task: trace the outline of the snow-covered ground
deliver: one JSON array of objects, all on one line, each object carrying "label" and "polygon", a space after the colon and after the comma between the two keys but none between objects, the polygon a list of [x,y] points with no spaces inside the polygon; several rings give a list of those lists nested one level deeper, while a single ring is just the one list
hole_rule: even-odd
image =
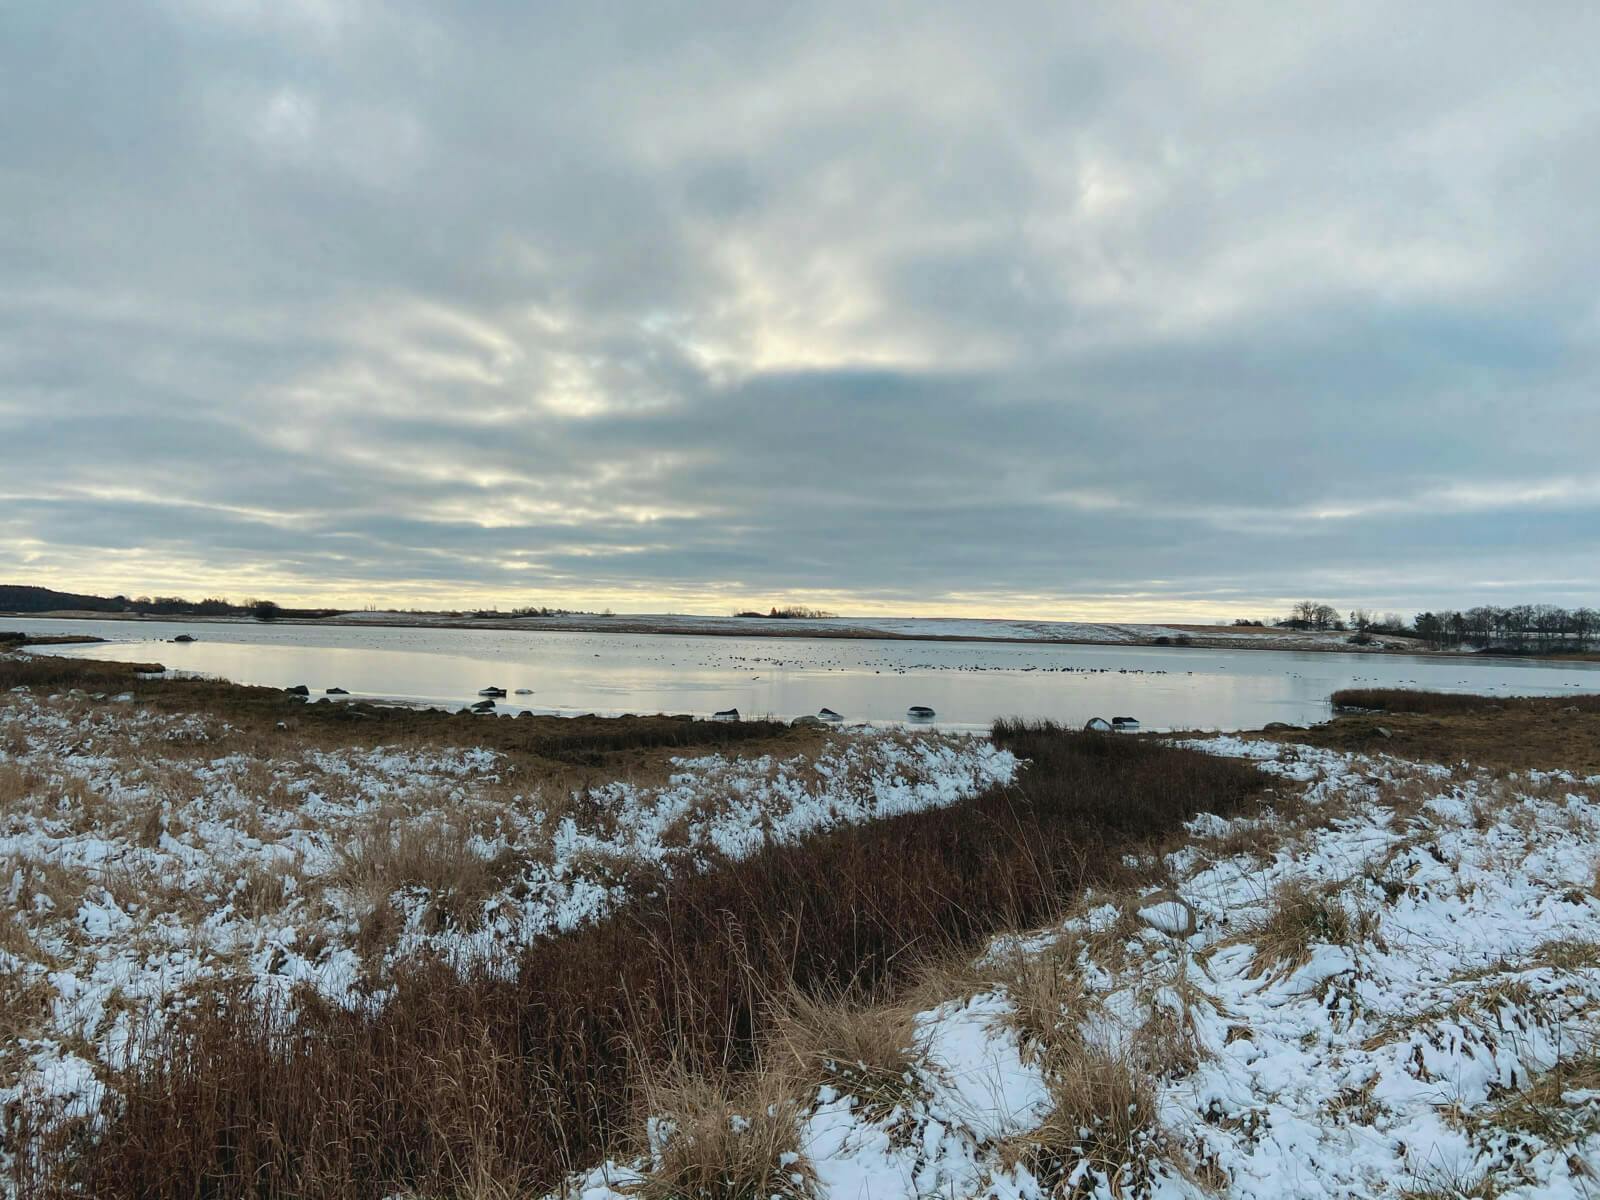
[{"label": "snow-covered ground", "polygon": [[962,618],[844,617],[818,619],[744,618],[675,614],[621,614],[605,618],[585,613],[543,617],[478,619],[444,614],[371,611],[340,614],[317,624],[356,624],[493,627],[557,630],[673,633],[683,635],[708,634],[846,637],[890,636],[908,638],[1058,642],[1097,644],[1150,644],[1163,637],[1173,642],[1185,637],[1197,644],[1288,649],[1326,648],[1351,651],[1381,649],[1383,645],[1351,646],[1348,632],[1179,626],[1143,623],[1076,622]]},{"label": "snow-covered ground", "polygon": [[1017,761],[985,740],[954,735],[864,734],[831,738],[820,751],[785,759],[712,755],[674,759],[665,779],[611,782],[579,794],[543,792],[490,750],[305,750],[293,756],[262,758],[247,739],[219,720],[155,714],[127,702],[19,691],[0,695],[0,1008],[8,1044],[0,1048],[0,1109],[24,1092],[55,1097],[68,1111],[92,1105],[99,1066],[118,1060],[132,1033],[204,978],[228,973],[284,995],[298,982],[339,1003],[381,994],[388,969],[402,957],[430,953],[459,964],[508,963],[525,940],[593,920],[629,894],[630,881],[697,869],[835,826],[950,804],[1012,778]]},{"label": "snow-covered ground", "polygon": [[[1600,903],[1600,779],[1434,766],[1220,737],[1192,743],[1212,753],[1252,758],[1274,778],[1277,810],[1267,818],[1197,818],[1180,850],[1136,865],[1148,887],[1089,895],[1054,928],[1001,938],[911,1018],[910,1066],[886,1108],[835,1082],[797,1095],[788,1194],[826,1200],[925,1196],[1398,1197],[1589,1197],[1600,1162]],[[22,691],[0,695],[0,1019],[0,1108],[26,1095],[87,1112],[134,1030],[206,978],[229,973],[280,994],[298,981],[336,1002],[383,995],[386,974],[403,955],[435,954],[456,963],[507,961],[523,940],[599,917],[641,877],[692,870],[834,825],[946,805],[1013,776],[1017,762],[981,739],[863,733],[833,737],[816,756],[680,758],[662,777],[621,780],[578,794],[543,794],[492,751],[313,750],[270,758],[220,720],[159,715],[128,704]],[[618,1200],[652,1168],[649,1159],[600,1165],[577,1183],[586,1200]],[[650,1125],[660,1154],[681,1134],[665,1110]]]},{"label": "snow-covered ground", "polygon": [[[1589,1197],[1600,1169],[1600,902],[1595,896],[1600,780],[1536,774],[1516,777],[1217,738],[1197,744],[1215,753],[1260,758],[1288,802],[1275,820],[1199,818],[1188,845],[1161,863],[1144,864],[1162,893],[1093,896],[1055,929],[998,940],[977,967],[979,984],[918,1015],[911,1098],[883,1113],[829,1085],[801,1097],[786,1168],[793,1192],[835,1200],[929,1197],[1161,1196],[1166,1197]],[[605,1165],[576,1183],[587,1200],[617,1200],[652,1164]],[[658,1146],[670,1148],[675,1117],[662,1112],[653,1126]]]}]

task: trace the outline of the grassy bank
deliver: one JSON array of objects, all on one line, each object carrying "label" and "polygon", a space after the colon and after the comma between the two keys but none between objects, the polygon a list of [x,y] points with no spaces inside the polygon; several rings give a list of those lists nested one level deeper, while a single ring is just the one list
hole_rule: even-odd
[{"label": "grassy bank", "polygon": [[[565,1187],[590,1199],[1074,1196],[1579,1196],[1600,1164],[1600,872],[1600,778],[1561,772],[1583,748],[1570,729],[1600,713],[1583,703],[1363,695],[1366,710],[1312,730],[1168,743],[1003,720],[991,740],[759,734],[687,759],[662,746],[595,748],[596,764],[468,743],[524,722],[438,717],[399,758],[373,757],[382,723],[312,724],[300,774],[263,775],[290,747],[272,697],[236,696],[237,726],[182,701],[209,694],[147,681],[138,704],[0,691],[0,784],[92,843],[115,840],[120,859],[186,853],[196,829],[328,843],[275,909],[255,885],[223,902],[260,905],[264,930],[304,924],[318,887],[340,907],[366,895],[374,945],[363,986],[333,994],[303,968],[304,941],[268,938],[253,959],[266,973],[219,970],[191,977],[159,1024],[127,1026],[136,1057],[98,1066],[107,1089],[88,1112],[9,1103],[3,1138],[15,1188],[27,1195],[401,1197],[407,1200],[507,1200]],[[69,951],[106,900],[41,876]],[[128,759],[174,771],[152,827],[144,793],[119,803],[110,782]],[[509,927],[502,905],[556,912],[599,880],[610,889],[578,924]],[[1022,760],[999,784],[977,786],[998,755]],[[440,952],[504,936],[494,956]],[[229,886],[231,864],[178,894]],[[572,790],[575,773],[632,775]]]},{"label": "grassy bank", "polygon": [[1451,764],[1462,762],[1509,770],[1546,769],[1555,765],[1584,774],[1600,772],[1600,694],[1576,692],[1569,696],[1545,697],[1482,696],[1397,689],[1353,689],[1334,693],[1335,720],[1310,730],[1273,735],[1281,740],[1338,750],[1389,754],[1415,760]]},{"label": "grassy bank", "polygon": [[[950,805],[833,830],[737,859],[712,856],[698,873],[673,876],[645,869],[627,882],[635,898],[586,928],[534,940],[512,963],[474,969],[424,956],[389,963],[382,993],[367,1003],[327,1004],[299,988],[264,1001],[259,989],[211,977],[186,990],[189,1008],[148,1037],[132,1068],[109,1073],[104,1135],[86,1142],[70,1122],[44,1122],[24,1105],[8,1114],[7,1144],[25,1149],[14,1162],[25,1188],[76,1188],[96,1195],[219,1195],[382,1196],[406,1187],[424,1195],[453,1193],[484,1173],[521,1188],[550,1184],[624,1143],[642,1083],[670,1061],[695,1072],[749,1064],[771,1029],[769,1000],[781,994],[874,996],[901,985],[916,961],[1054,911],[1084,882],[1121,871],[1121,856],[1201,810],[1248,805],[1260,779],[1248,766],[1140,741],[1073,734],[1048,725],[1003,724],[995,739],[1030,760],[1017,782]],[[151,682],[152,707],[210,692],[170,692]],[[244,696],[237,712],[276,701]],[[444,722],[493,729],[519,722]]]}]

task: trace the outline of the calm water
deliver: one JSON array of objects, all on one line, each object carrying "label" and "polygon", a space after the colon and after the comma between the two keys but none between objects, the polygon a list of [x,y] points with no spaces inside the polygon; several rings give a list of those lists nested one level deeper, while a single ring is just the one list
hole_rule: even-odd
[{"label": "calm water", "polygon": [[[1525,660],[1113,646],[718,637],[184,622],[69,621],[4,618],[0,625],[36,633],[93,634],[114,643],[61,649],[65,654],[128,661],[158,661],[170,668],[272,686],[341,687],[358,696],[458,706],[473,702],[480,687],[529,688],[531,695],[508,695],[500,710],[545,713],[709,713],[735,707],[744,715],[789,718],[828,706],[850,721],[895,722],[914,704],[935,708],[941,725],[982,727],[999,715],[1047,717],[1077,724],[1093,716],[1133,716],[1147,728],[1242,729],[1277,721],[1312,723],[1329,717],[1328,695],[1346,685],[1401,686],[1510,695],[1600,691],[1600,664],[1545,665]],[[189,645],[167,641],[182,632],[200,639]]]}]

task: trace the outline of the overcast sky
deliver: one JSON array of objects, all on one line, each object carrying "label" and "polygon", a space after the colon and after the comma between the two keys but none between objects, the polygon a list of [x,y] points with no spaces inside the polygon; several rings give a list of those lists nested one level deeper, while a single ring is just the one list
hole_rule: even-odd
[{"label": "overcast sky", "polygon": [[1409,610],[1443,603],[1600,602],[1600,6],[1485,4],[557,4],[314,0],[6,4],[0,28],[0,580],[81,589],[405,605],[550,603],[696,611],[789,600],[853,612],[1202,617],[1279,612],[1299,596]]}]

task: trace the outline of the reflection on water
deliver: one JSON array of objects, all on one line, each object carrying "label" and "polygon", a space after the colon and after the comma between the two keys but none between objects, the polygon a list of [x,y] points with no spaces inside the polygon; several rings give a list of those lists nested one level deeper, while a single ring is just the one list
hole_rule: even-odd
[{"label": "reflection on water", "polygon": [[[1328,718],[1327,696],[1346,686],[1403,686],[1509,695],[1600,691],[1600,664],[1481,658],[1117,646],[684,636],[188,622],[67,621],[7,618],[4,625],[40,634],[93,634],[116,643],[61,649],[64,653],[126,661],[162,661],[167,667],[271,686],[307,685],[315,695],[337,686],[356,696],[385,697],[458,707],[474,702],[486,686],[507,689],[499,711],[710,714],[735,707],[745,716],[791,717],[831,709],[846,721],[905,722],[911,706],[931,707],[939,725],[984,726],[997,716],[1049,717],[1078,725],[1092,717],[1132,717],[1146,729],[1241,729],[1276,721],[1308,723]],[[170,644],[181,632],[195,635],[193,644]]]}]

